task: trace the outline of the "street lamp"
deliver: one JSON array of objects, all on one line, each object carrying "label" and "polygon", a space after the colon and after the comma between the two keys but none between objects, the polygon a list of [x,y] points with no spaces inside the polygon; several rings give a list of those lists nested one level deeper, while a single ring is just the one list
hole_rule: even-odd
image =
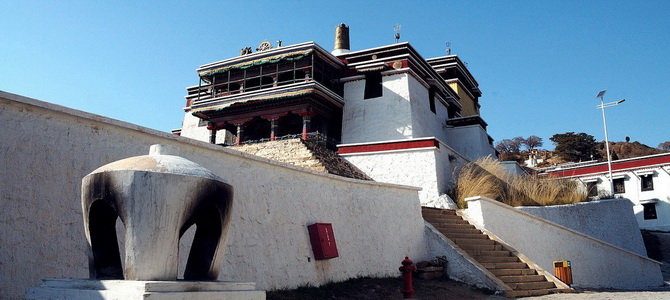
[{"label": "street lamp", "polygon": [[626,100],[624,99],[608,103],[604,103],[603,97],[607,90],[602,90],[597,94],[596,98],[600,98],[601,104],[595,107],[602,110],[606,147],[608,167],[608,171],[610,186],[610,194],[613,198],[614,194],[614,188],[612,172],[610,151],[609,148],[608,135],[606,119],[605,114],[605,108],[615,106],[622,103]]}]

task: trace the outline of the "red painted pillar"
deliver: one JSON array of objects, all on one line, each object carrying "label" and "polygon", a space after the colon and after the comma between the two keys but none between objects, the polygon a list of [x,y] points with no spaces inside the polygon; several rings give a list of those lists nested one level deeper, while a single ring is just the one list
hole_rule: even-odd
[{"label": "red painted pillar", "polygon": [[276,132],[278,128],[277,119],[274,118],[270,120],[271,132],[270,139],[271,141],[275,141],[276,139]]},{"label": "red painted pillar", "polygon": [[302,115],[303,119],[302,139],[303,140],[307,140],[308,138],[308,133],[310,133],[311,129],[311,118],[310,114],[306,112]]},{"label": "red painted pillar", "polygon": [[405,257],[405,259],[401,262],[402,266],[398,269],[403,273],[403,290],[401,291],[404,299],[412,299],[414,291],[412,284],[412,274],[416,269],[409,257]]}]

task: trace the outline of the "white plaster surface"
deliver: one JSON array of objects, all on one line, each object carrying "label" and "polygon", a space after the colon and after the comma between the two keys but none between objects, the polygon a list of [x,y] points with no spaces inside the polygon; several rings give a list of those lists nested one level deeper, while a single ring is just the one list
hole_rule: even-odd
[{"label": "white plaster surface", "polygon": [[660,286],[664,283],[660,269],[660,263],[638,254],[597,239],[490,199],[482,197],[475,197],[468,199],[468,207],[465,211],[466,215],[478,228],[492,233],[515,249],[529,258],[545,270],[553,270],[552,261],[571,260],[574,286],[585,288],[639,289]]},{"label": "white plaster surface", "polygon": [[[633,203],[633,210],[640,229],[644,229],[658,231],[670,232],[670,166],[651,166],[626,170],[612,173],[614,178],[622,177],[624,181],[625,192],[615,196],[628,199]],[[597,179],[597,188],[600,193],[609,193],[610,185],[607,173],[600,174],[588,174],[578,177],[582,179]],[[651,172],[653,183],[653,190],[641,191],[641,178],[635,172]],[[643,203],[655,203],[657,219],[645,219]]]},{"label": "white plaster surface", "polygon": [[415,79],[413,76],[408,76],[406,89],[409,89],[411,109],[412,111],[412,126],[414,129],[412,138],[429,137],[435,137],[439,140],[449,142],[446,135],[446,121],[448,117],[447,107],[435,96],[435,114],[430,109],[429,96],[429,92],[428,88]]},{"label": "white plaster surface", "polygon": [[479,158],[491,155],[495,155],[495,151],[492,145],[489,144],[488,140],[488,136],[485,130],[480,125],[469,125],[460,127],[448,128],[446,142],[457,151],[469,159],[474,161]]},{"label": "white plaster surface", "polygon": [[[179,155],[208,169],[234,187],[234,203],[226,253],[219,280],[254,281],[261,290],[295,287],[308,284],[317,286],[332,281],[339,281],[361,276],[397,276],[400,261],[407,255],[414,260],[430,259],[439,254],[426,249],[425,225],[421,215],[417,188],[350,179],[313,172],[255,157],[213,145],[11,94],[0,92],[0,123],[7,124],[0,133],[0,177],[0,289],[5,299],[20,299],[28,287],[38,285],[43,277],[88,278],[87,249],[81,209],[81,179],[87,174],[105,164],[129,157],[146,154],[151,145],[160,144],[179,151]],[[340,257],[328,260],[314,260],[306,226],[316,222],[332,223]]]},{"label": "white plaster surface", "polygon": [[383,97],[364,99],[365,80],[350,81],[344,84],[344,97],[345,105],[343,109],[342,132],[341,143],[348,143],[371,142],[409,138],[413,137],[412,114],[408,86],[408,74],[396,74],[382,77],[383,91]]},{"label": "white plaster surface", "polygon": [[147,300],[151,299],[162,300],[218,300],[222,299],[229,300],[265,300],[265,292],[255,290],[255,283],[237,282],[223,282],[219,281],[213,282],[185,281],[142,281],[108,280],[56,279],[45,279],[39,287],[28,288],[25,299],[30,300],[53,300],[57,299],[70,300]]},{"label": "white plaster surface", "polygon": [[[419,194],[421,205],[440,208],[456,208],[455,203],[445,194],[454,185],[453,178],[454,170],[465,162],[464,158],[441,142],[439,147],[401,150],[350,154],[344,154],[343,157],[376,181],[421,187],[422,189]],[[410,141],[415,139],[407,139]]]},{"label": "white plaster surface", "polygon": [[633,205],[628,199],[616,199],[614,200],[607,200],[564,205],[516,207],[520,210],[590,236],[603,241],[638,254],[642,256],[647,256],[646,249],[634,215],[631,213]]},{"label": "white plaster surface", "polygon": [[[210,132],[207,128],[207,126],[199,126],[200,119],[194,116],[190,112],[186,112],[183,121],[182,120],[181,136],[186,137],[205,142],[209,142],[210,136]],[[232,141],[230,136],[226,142],[226,134],[229,134],[224,130],[218,130],[216,138],[216,144],[221,144]]]}]

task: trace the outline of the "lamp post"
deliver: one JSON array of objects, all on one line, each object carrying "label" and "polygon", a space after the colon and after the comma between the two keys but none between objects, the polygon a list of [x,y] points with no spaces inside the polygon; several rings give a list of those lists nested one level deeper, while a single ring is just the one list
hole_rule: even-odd
[{"label": "lamp post", "polygon": [[597,94],[596,98],[600,98],[601,104],[596,107],[602,110],[605,138],[607,157],[608,168],[608,172],[610,187],[610,195],[614,198],[614,188],[612,172],[610,151],[609,146],[607,126],[605,112],[605,108],[615,106],[622,103],[626,100],[624,99],[608,103],[604,103],[604,95],[607,90],[602,90]]}]

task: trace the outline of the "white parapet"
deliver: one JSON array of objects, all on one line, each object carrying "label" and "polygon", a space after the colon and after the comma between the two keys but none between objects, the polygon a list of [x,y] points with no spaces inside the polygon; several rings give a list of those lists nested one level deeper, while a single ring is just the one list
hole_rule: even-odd
[{"label": "white parapet", "polygon": [[[464,199],[469,203],[465,213],[470,221],[480,230],[491,233],[521,253],[546,270],[553,270],[553,261],[571,261],[574,287],[589,288],[640,289],[662,286],[664,282],[660,269],[661,263],[627,249],[622,248],[584,233],[590,231],[582,229],[581,232],[485,197],[473,197]],[[600,222],[581,222],[579,226],[592,226],[596,224],[606,227],[609,222],[618,222],[623,219],[615,217],[601,218]],[[630,210],[619,212],[633,214]]]},{"label": "white parapet", "polygon": [[192,281],[144,281],[110,280],[64,279],[45,279],[39,287],[29,288],[24,298],[29,300],[56,299],[81,300],[99,299],[112,300],[148,300],[152,299],[171,300],[208,300],[212,299],[241,300],[262,300],[266,298],[265,291],[256,290],[255,283],[214,281],[210,282]]}]

